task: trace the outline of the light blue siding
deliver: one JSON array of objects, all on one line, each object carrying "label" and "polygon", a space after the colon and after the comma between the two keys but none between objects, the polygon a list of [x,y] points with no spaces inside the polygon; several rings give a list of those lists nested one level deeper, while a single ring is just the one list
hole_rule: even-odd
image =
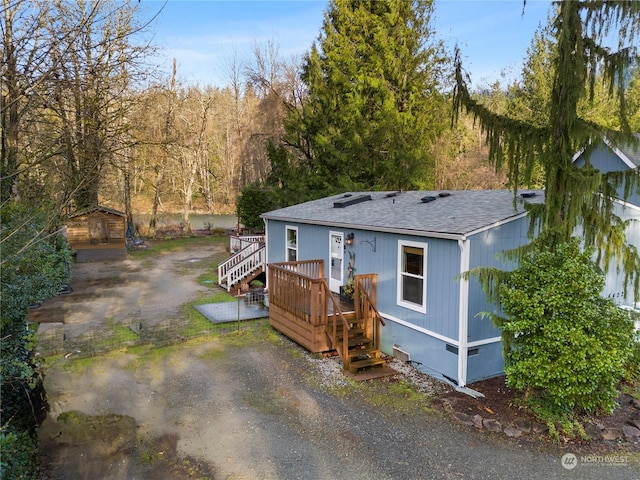
[{"label": "light blue siding", "polygon": [[[285,244],[286,232],[286,227],[297,227],[298,231],[298,260],[323,259],[325,263],[325,270],[329,261],[329,229],[325,227],[304,224],[293,222],[278,222],[272,220],[268,222],[268,263],[286,262],[286,248]],[[328,276],[328,272],[325,272],[325,276]]]},{"label": "light blue siding", "polygon": [[408,353],[416,368],[432,376],[443,379],[457,379],[458,355],[447,350],[446,347],[447,343],[427,335],[415,331],[405,326],[391,321],[387,321],[383,334],[381,348],[384,353],[392,354],[394,345]]},{"label": "light blue siding", "polygon": [[[502,374],[504,370],[504,364],[502,354],[502,343],[498,342],[470,348],[470,354],[467,359],[467,382],[470,383]],[[478,351],[475,354],[474,350]]]},{"label": "light blue siding", "polygon": [[[268,225],[268,262],[280,262],[285,260],[285,226],[298,226],[298,260],[323,259],[325,263],[325,276],[329,277],[329,231],[342,231],[346,235],[354,232],[354,246],[344,248],[355,253],[355,274],[378,273],[377,292],[378,310],[383,313],[452,339],[457,339],[458,331],[459,290],[460,252],[456,241],[393,234],[353,229],[342,230],[331,227],[269,220]],[[427,315],[397,305],[397,279],[398,243],[400,239],[423,243],[427,244]],[[345,268],[348,256],[345,252]],[[373,250],[375,238],[375,253]]]},{"label": "light blue siding", "polygon": [[[633,297],[633,285],[628,286],[627,296],[624,295],[625,288],[623,271],[617,271],[615,258],[610,264],[606,274],[605,285],[602,293],[605,298],[612,298],[618,305],[633,305],[635,301]],[[635,246],[640,252],[640,207],[636,208],[630,206],[624,207],[618,204],[614,207],[614,213],[625,220],[629,220],[629,223],[625,231],[628,244]]]},{"label": "light blue siding", "polygon": [[[513,262],[503,260],[500,253],[530,242],[528,237],[529,217],[524,217],[519,219],[490,229],[473,236],[471,240],[470,266],[471,270],[478,267],[494,267],[504,270],[512,270],[517,265]],[[499,313],[499,307],[487,302],[486,295],[482,289],[478,280],[475,276],[470,276],[469,293],[468,341],[472,342],[501,336],[500,330],[493,325],[489,317],[481,315],[484,312]]]},{"label": "light blue siding", "polygon": [[[457,276],[460,271],[460,252],[456,241],[435,239],[404,235],[377,233],[377,252],[367,251],[367,245],[358,245],[356,267],[359,273],[378,273],[378,311],[446,337],[456,339],[458,334],[459,283]],[[426,296],[426,314],[400,306],[397,301],[398,263],[398,244],[400,240],[424,243],[427,249]]]},{"label": "light blue siding", "polygon": [[[621,159],[607,146],[603,145],[596,149],[591,153],[590,160],[591,165],[602,173],[617,172],[623,172],[629,170],[630,167]],[[627,198],[627,202],[640,207],[640,192],[635,191]],[[575,162],[575,166],[582,167],[585,165],[585,160],[582,154]],[[618,198],[623,198],[624,194],[624,186],[618,187]]]}]

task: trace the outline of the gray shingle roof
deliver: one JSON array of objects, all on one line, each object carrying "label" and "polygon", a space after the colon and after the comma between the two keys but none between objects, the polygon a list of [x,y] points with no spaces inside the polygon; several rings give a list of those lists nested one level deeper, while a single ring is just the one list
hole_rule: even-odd
[{"label": "gray shingle roof", "polygon": [[[542,190],[535,191],[536,195],[525,199],[518,196],[514,205],[513,192],[506,190],[483,190],[481,191],[448,191],[449,196],[439,196],[442,191],[409,191],[390,196],[393,192],[361,192],[337,195],[288,207],[263,214],[263,218],[268,219],[351,228],[369,229],[375,231],[404,231],[417,235],[438,237],[461,236],[506,220],[512,219],[525,212],[524,203],[543,203],[544,197]],[[333,203],[345,199],[345,195],[356,197],[362,195],[370,195],[372,199],[341,208],[335,208]],[[420,200],[424,197],[435,197],[435,200],[425,203]]]}]

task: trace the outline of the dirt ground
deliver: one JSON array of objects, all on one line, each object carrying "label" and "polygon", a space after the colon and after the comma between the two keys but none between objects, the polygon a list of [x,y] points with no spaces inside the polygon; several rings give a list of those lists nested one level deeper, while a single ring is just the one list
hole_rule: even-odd
[{"label": "dirt ground", "polygon": [[[42,480],[73,480],[300,479],[348,478],[358,479],[483,478],[602,478],[603,469],[580,467],[572,472],[561,466],[562,454],[577,452],[572,445],[547,445],[544,441],[516,440],[480,432],[452,420],[432,398],[457,395],[438,381],[424,381],[419,395],[402,375],[359,384],[342,375],[338,361],[313,356],[272,330],[264,320],[247,322],[224,335],[181,341],[164,347],[139,346],[83,359],[69,351],[43,365],[51,410],[40,431],[40,448],[43,464]],[[73,293],[52,299],[33,312],[36,318],[63,327],[67,336],[81,335],[108,322],[124,325],[178,321],[184,313],[180,306],[212,290],[196,282],[199,275],[214,266],[214,260],[224,253],[224,245],[199,242],[197,247],[124,262],[104,262],[73,265]],[[610,444],[606,451],[622,460],[605,472],[610,479],[640,478],[637,454]]]}]

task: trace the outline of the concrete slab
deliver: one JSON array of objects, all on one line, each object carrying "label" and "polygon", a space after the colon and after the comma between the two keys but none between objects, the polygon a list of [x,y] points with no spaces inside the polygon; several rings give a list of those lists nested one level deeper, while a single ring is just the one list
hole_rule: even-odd
[{"label": "concrete slab", "polygon": [[224,302],[200,305],[194,307],[209,320],[214,323],[223,323],[248,320],[269,317],[268,309],[260,303],[248,303],[241,299],[236,302]]}]

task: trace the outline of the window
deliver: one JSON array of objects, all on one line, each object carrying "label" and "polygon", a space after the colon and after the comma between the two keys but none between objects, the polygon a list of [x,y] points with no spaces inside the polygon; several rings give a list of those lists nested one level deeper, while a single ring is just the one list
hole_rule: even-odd
[{"label": "window", "polygon": [[398,300],[398,304],[426,314],[426,257],[427,245],[423,243],[404,241],[400,241],[399,246],[398,273],[398,285],[397,290]]},{"label": "window", "polygon": [[297,261],[298,257],[298,243],[297,241],[298,231],[297,227],[286,227],[286,261]]}]

